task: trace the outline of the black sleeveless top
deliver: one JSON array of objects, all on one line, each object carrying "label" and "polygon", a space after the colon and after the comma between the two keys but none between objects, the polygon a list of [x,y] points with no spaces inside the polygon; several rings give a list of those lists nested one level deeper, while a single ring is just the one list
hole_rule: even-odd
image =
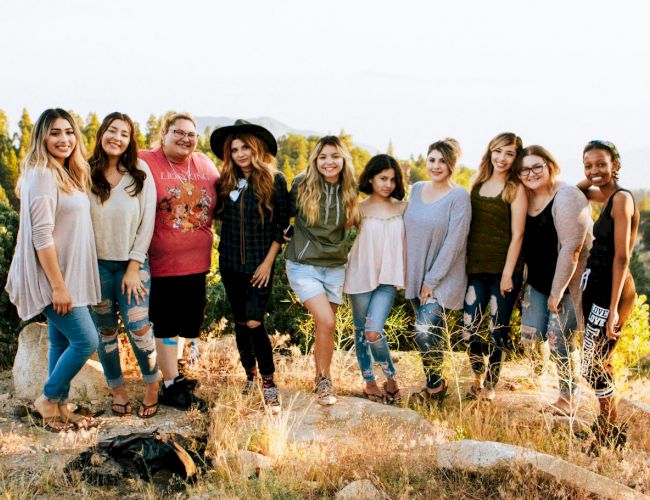
[{"label": "black sleeveless top", "polygon": [[558,238],[554,223],[552,210],[555,199],[554,196],[541,213],[535,216],[527,215],[523,244],[523,250],[524,260],[528,268],[527,283],[541,293],[550,295],[558,257]]},{"label": "black sleeveless top", "polygon": [[611,215],[614,195],[620,191],[624,191],[631,194],[627,189],[617,189],[610,197],[607,203],[593,227],[594,240],[587,263],[587,267],[591,270],[589,277],[590,284],[597,284],[604,289],[611,289],[613,263],[615,254],[614,229],[614,221]]}]

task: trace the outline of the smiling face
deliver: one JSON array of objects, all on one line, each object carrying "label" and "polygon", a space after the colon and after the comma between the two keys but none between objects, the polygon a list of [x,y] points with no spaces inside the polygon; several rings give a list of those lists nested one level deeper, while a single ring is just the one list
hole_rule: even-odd
[{"label": "smiling face", "polygon": [[553,182],[548,165],[542,157],[535,155],[529,155],[522,158],[520,173],[520,178],[525,187],[533,191],[548,188]]},{"label": "smiling face", "polygon": [[495,172],[504,173],[509,172],[516,158],[516,148],[515,144],[509,144],[511,145],[500,146],[491,151],[491,162]]},{"label": "smiling face", "polygon": [[439,182],[444,181],[449,178],[451,174],[451,170],[445,161],[441,152],[435,149],[434,149],[427,155],[427,171],[433,182]]},{"label": "smiling face", "polygon": [[344,166],[344,159],[338,148],[336,146],[329,144],[325,144],[321,150],[316,160],[316,167],[319,173],[323,176],[325,181],[332,183],[338,182],[342,170]]},{"label": "smiling face", "polygon": [[54,157],[57,162],[64,164],[65,160],[70,157],[77,143],[77,140],[72,126],[65,118],[57,118],[53,123],[46,139],[46,146],[48,153]]},{"label": "smiling face", "polygon": [[592,149],[584,153],[583,160],[585,175],[592,185],[597,187],[604,186],[614,180],[614,174],[618,171],[618,166],[612,160],[612,156],[608,151],[601,149]]},{"label": "smiling face", "polygon": [[373,193],[383,198],[389,198],[395,190],[396,182],[395,170],[391,167],[380,172],[370,179],[370,183],[372,187]]},{"label": "smiling face", "polygon": [[252,150],[250,146],[242,140],[238,139],[233,139],[230,146],[230,150],[232,161],[240,168],[244,171],[250,169],[252,161]]},{"label": "smiling face", "polygon": [[169,129],[162,139],[162,146],[165,156],[171,161],[178,163],[186,161],[194,150],[196,146],[197,140],[196,129],[192,121],[178,118],[174,123],[170,125]]},{"label": "smiling face", "polygon": [[101,146],[102,148],[109,158],[119,158],[126,150],[130,142],[131,129],[127,122],[120,119],[115,119],[110,124],[104,133],[101,138]]}]

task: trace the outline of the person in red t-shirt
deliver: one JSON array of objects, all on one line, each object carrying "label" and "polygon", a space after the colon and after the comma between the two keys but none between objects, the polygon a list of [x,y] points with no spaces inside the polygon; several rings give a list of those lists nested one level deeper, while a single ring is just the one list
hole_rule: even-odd
[{"label": "person in red t-shirt", "polygon": [[212,230],[213,214],[217,199],[216,186],[219,174],[215,165],[206,155],[194,151],[197,143],[196,125],[191,115],[184,113],[167,113],[161,126],[159,146],[149,151],[142,151],[139,156],[150,167],[157,189],[156,222],[149,252],[151,271],[150,319],[154,325],[159,365],[163,374],[163,383],[160,394],[160,404],[187,410],[196,400],[192,392],[195,384],[179,374],[177,362],[179,338],[198,338],[204,315],[206,275],[210,268],[213,235]]}]

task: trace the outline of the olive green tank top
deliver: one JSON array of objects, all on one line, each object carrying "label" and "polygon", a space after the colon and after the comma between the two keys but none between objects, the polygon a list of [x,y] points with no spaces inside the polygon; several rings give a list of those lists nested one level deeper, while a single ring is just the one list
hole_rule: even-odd
[{"label": "olive green tank top", "polygon": [[[472,218],[468,240],[467,255],[467,274],[484,273],[501,274],[505,265],[508,249],[511,239],[511,215],[510,204],[502,200],[502,193],[494,197],[486,197],[478,194],[482,184],[477,184],[471,192]],[[515,271],[523,270],[523,262],[520,255]]]}]

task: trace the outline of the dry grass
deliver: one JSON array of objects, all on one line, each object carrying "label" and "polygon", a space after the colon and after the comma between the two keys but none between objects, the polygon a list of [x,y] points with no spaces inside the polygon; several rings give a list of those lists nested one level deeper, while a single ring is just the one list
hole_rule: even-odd
[{"label": "dry grass", "polygon": [[[204,384],[200,394],[210,401],[212,409],[195,431],[209,433],[208,454],[212,467],[196,483],[188,485],[184,493],[168,483],[151,484],[134,480],[125,481],[119,489],[98,489],[76,479],[66,479],[61,472],[67,457],[53,453],[30,460],[22,467],[0,460],[0,498],[69,497],[116,498],[178,498],[195,495],[199,498],[328,498],[352,480],[370,479],[376,487],[392,498],[586,498],[585,494],[524,467],[503,468],[477,473],[441,470],[436,467],[431,446],[405,450],[400,438],[389,435],[382,421],[373,421],[352,431],[349,441],[297,443],[288,438],[294,422],[288,410],[276,417],[260,412],[260,395],[243,399],[240,393],[244,378],[232,338],[217,338],[203,344],[200,363],[192,369]],[[542,401],[531,396],[527,401],[525,388],[535,388],[523,370],[508,377],[511,368],[506,364],[504,382],[513,383],[525,390],[500,392],[498,402],[491,404],[462,402],[471,378],[465,355],[456,353],[446,356],[444,371],[449,380],[453,380],[450,397],[442,409],[420,409],[424,418],[447,429],[452,438],[496,441],[523,446],[557,456],[650,494],[650,423],[628,416],[633,424],[630,448],[621,456],[611,453],[595,459],[583,454],[581,442],[574,438],[569,425],[536,412]],[[311,359],[286,344],[286,337],[276,336],[273,343],[287,355],[277,357],[277,381],[283,390],[309,392],[312,388],[314,373]],[[355,356],[348,352],[336,352],[332,370],[336,389],[343,394],[358,394],[362,387]],[[413,352],[403,352],[396,355],[400,383],[406,392],[420,388],[423,377],[419,356]],[[270,458],[273,464],[267,469],[254,470],[239,455],[240,450],[249,450]],[[26,452],[27,441],[11,432],[0,433],[0,444],[15,448],[16,456]],[[128,369],[136,376],[138,368],[128,354],[131,349],[122,349]],[[506,403],[521,395],[519,403]],[[285,400],[285,411],[292,404]]]}]

